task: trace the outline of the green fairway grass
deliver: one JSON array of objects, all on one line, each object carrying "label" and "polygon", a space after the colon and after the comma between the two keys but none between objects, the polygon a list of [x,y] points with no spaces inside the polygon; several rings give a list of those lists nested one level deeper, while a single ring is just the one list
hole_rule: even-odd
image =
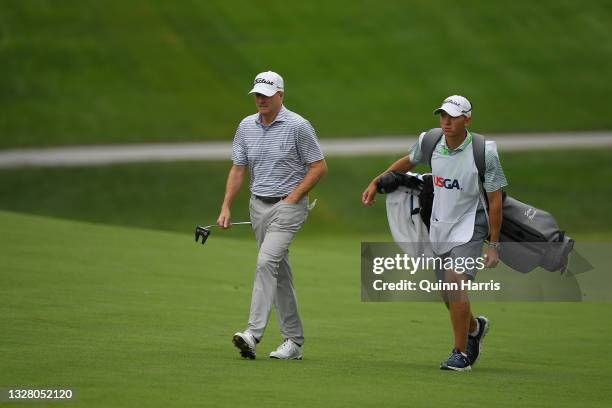
[{"label": "green fairway grass", "polygon": [[[231,164],[229,160],[224,162],[160,163],[124,165],[105,167],[18,169],[0,170],[0,209],[120,225],[128,225],[184,232],[190,231],[197,224],[215,224],[223,197],[227,173]],[[501,153],[501,161],[509,182],[508,192],[519,199],[550,212],[555,216],[560,226],[571,234],[598,234],[612,231],[612,218],[608,215],[612,196],[612,185],[604,180],[612,180],[612,150],[601,150]],[[358,158],[329,158],[329,173],[310,195],[311,200],[318,197],[318,205],[311,213],[302,233],[307,236],[325,234],[359,234],[364,241],[373,235],[388,234],[383,195],[378,197],[378,202],[373,208],[365,208],[360,204],[361,193],[370,180],[401,155],[399,151],[397,156]],[[246,182],[241,194],[233,207],[233,217],[235,221],[248,219],[248,192]],[[428,171],[423,165],[418,171]]]},{"label": "green fairway grass", "polygon": [[276,321],[272,320],[255,361],[242,360],[231,344],[231,335],[246,325],[256,253],[256,243],[213,234],[204,247],[194,243],[190,235],[67,221],[1,211],[0,323],[2,328],[0,387],[73,389],[77,400],[69,406],[106,407],[231,406],[248,405],[268,407],[492,406],[509,407],[607,407],[612,396],[609,385],[612,374],[609,352],[612,330],[605,318],[612,311],[610,303],[475,303],[473,311],[487,315],[493,323],[480,361],[471,374],[444,372],[437,368],[452,346],[448,314],[440,303],[360,303],[358,240],[339,240],[332,237],[298,238],[291,250],[292,264],[306,332],[303,361],[275,361],[266,357],[280,342]]},{"label": "green fairway grass", "polygon": [[240,119],[254,110],[252,99],[246,95],[256,73],[273,68],[286,77],[286,105],[308,117],[323,137],[413,133],[430,124],[432,111],[448,94],[463,93],[474,103],[475,118],[483,132],[611,129],[612,117],[606,110],[612,85],[608,79],[612,61],[612,3],[598,0],[581,1],[542,1],[490,2],[416,1],[272,1],[265,4],[232,0],[194,0],[174,2],[160,0],[122,1],[82,1],[4,0],[0,6],[0,107],[0,147],[186,140],[231,139]]}]

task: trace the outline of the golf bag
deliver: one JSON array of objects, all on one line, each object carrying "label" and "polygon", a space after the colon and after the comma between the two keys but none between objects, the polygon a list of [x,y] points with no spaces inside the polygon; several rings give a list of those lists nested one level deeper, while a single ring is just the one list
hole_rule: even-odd
[{"label": "golf bag", "polygon": [[382,193],[387,193],[386,202],[386,209],[389,227],[394,240],[406,254],[415,257],[423,255],[428,256],[433,256],[433,252],[429,241],[428,228],[423,221],[420,211],[419,196],[424,183],[422,175],[411,173],[404,174],[392,172],[384,175],[377,185],[377,192]]},{"label": "golf bag", "polygon": [[551,272],[558,271],[564,272],[567,267],[569,255],[573,248],[575,242],[561,230],[553,216],[547,212],[529,205],[509,196],[503,193],[503,217],[500,238],[501,245],[500,252],[500,259],[510,267],[520,272],[526,273],[539,266]]},{"label": "golf bag", "polygon": [[[567,268],[569,255],[573,248],[575,242],[561,230],[553,216],[549,213],[513,198],[503,192],[503,217],[500,235],[500,259],[508,266],[522,273],[528,273],[538,266],[552,272],[557,271],[563,272]],[[433,181],[431,175],[422,175],[422,184],[418,191],[419,205],[418,211],[424,224],[429,229],[434,194]],[[485,165],[485,138],[481,135],[472,133],[472,146],[480,183],[486,203],[486,195],[482,186],[484,181]],[[443,134],[440,128],[430,129],[424,136],[421,145],[421,150],[427,163],[431,166],[431,158],[435,147]],[[383,188],[379,188],[379,192],[387,192],[392,189],[406,184],[413,185],[416,174],[410,173],[410,175],[394,176],[395,182],[390,185],[385,184],[385,174],[378,184],[383,184]]]}]

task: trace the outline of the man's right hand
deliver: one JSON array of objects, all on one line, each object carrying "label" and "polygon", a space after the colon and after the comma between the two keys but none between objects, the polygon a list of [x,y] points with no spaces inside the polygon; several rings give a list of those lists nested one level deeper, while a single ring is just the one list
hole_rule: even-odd
[{"label": "man's right hand", "polygon": [[366,206],[370,206],[374,204],[376,202],[375,197],[376,195],[377,179],[374,179],[368,186],[364,191],[362,195],[362,203]]},{"label": "man's right hand", "polygon": [[218,218],[217,223],[221,228],[226,229],[231,227],[231,212],[230,210],[226,208],[222,208],[221,212]]}]

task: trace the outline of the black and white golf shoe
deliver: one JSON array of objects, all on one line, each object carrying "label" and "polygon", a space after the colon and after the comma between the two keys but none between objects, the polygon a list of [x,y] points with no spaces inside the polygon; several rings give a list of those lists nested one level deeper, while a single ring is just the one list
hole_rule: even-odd
[{"label": "black and white golf shoe", "polygon": [[248,332],[238,332],[233,335],[232,341],[235,347],[239,349],[240,354],[243,358],[252,359],[256,359],[256,339]]}]

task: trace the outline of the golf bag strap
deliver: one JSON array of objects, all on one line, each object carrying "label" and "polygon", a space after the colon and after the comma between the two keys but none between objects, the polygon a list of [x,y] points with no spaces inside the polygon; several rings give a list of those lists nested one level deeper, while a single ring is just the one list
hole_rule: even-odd
[{"label": "golf bag strap", "polygon": [[443,132],[441,128],[434,128],[427,131],[422,140],[421,144],[421,148],[422,156],[425,160],[428,166],[431,168],[431,162],[432,156],[436,146],[440,140],[443,135]]},{"label": "golf bag strap", "polygon": [[[484,199],[483,206],[488,210],[489,205],[487,193],[484,189],[485,173],[486,169],[485,154],[485,136],[475,133],[471,133],[472,135],[472,142],[473,154],[478,173],[479,181],[479,185],[482,197]],[[487,216],[487,222],[488,220],[488,211],[485,211],[485,215]]]},{"label": "golf bag strap", "polygon": [[485,137],[482,135],[476,133],[472,133],[472,141],[473,153],[476,167],[477,167],[480,183],[484,185],[486,167],[485,156]]}]

